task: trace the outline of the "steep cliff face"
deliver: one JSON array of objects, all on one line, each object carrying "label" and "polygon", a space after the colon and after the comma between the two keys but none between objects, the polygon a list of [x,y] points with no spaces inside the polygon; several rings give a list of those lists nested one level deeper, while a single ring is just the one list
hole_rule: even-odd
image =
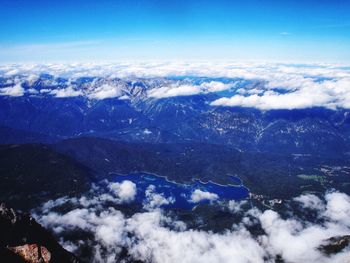
[{"label": "steep cliff face", "polygon": [[8,207],[2,202],[0,205],[0,262],[15,262],[38,263],[79,263],[81,261],[71,253],[64,249],[54,238],[50,233],[39,224],[29,215],[20,213]]}]

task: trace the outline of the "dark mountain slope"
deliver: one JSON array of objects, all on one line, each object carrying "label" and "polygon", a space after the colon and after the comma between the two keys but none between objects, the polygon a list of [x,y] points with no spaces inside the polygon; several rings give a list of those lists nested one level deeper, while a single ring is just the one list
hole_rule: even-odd
[{"label": "dark mountain slope", "polygon": [[33,132],[19,129],[16,129],[0,125],[0,144],[10,144],[31,143],[48,143],[54,141],[54,138],[38,133]]},{"label": "dark mountain slope", "polygon": [[48,198],[55,198],[62,195],[73,194],[88,189],[91,179],[89,170],[70,158],[54,151],[50,147],[43,145],[27,144],[25,145],[0,145],[0,199],[5,201],[17,208],[29,208],[41,201],[47,201]]},{"label": "dark mountain slope", "polygon": [[215,180],[222,183],[227,182],[229,178],[228,173],[233,175],[240,172],[239,162],[240,154],[237,150],[219,145],[190,143],[172,144],[131,143],[92,137],[85,137],[65,140],[53,145],[56,150],[75,159],[91,169],[101,178],[105,177],[109,173],[129,173],[135,171],[144,171],[158,174],[180,182],[188,182],[195,178],[205,180]]},{"label": "dark mountain slope", "polygon": [[[348,181],[347,171],[348,161],[341,159],[318,156],[297,156],[286,154],[281,154],[254,152],[240,152],[233,148],[221,145],[192,143],[167,144],[135,143],[123,142],[91,137],[65,140],[53,145],[56,150],[75,159],[92,170],[98,179],[108,178],[110,173],[148,172],[157,174],[178,182],[188,182],[194,179],[200,179],[204,181],[212,181],[225,184],[231,183],[230,174],[240,177],[246,186],[250,188],[252,192],[261,194],[276,198],[289,198],[297,195],[304,191],[323,191],[329,187],[345,190],[343,186]],[[328,175],[321,167],[338,167]],[[310,179],[304,175],[311,175]]]}]

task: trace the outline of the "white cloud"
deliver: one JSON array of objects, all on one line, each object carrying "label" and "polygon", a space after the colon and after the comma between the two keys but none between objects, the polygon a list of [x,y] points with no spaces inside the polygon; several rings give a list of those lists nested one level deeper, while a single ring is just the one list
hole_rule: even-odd
[{"label": "white cloud", "polygon": [[265,244],[271,251],[269,252],[276,255],[280,255],[288,262],[321,262],[317,260],[321,257],[321,253],[314,250],[315,240],[323,240],[328,237],[321,228],[315,227],[303,229],[302,225],[300,222],[293,220],[282,220],[276,212],[269,210],[260,215],[261,227],[266,231]]},{"label": "white cloud", "polygon": [[194,95],[200,93],[200,89],[198,86],[186,85],[182,85],[178,86],[168,86],[152,89],[148,92],[148,96],[150,97],[159,98],[157,99],[170,97],[183,96]]},{"label": "white cloud", "polygon": [[228,209],[233,213],[238,213],[242,211],[242,206],[246,205],[249,202],[246,200],[240,201],[230,200],[228,203]]},{"label": "white cloud", "polygon": [[168,86],[164,86],[152,89],[148,91],[148,96],[151,97],[161,99],[159,98],[164,98],[180,96],[185,96],[194,95],[202,93],[218,92],[221,91],[226,90],[233,86],[233,84],[226,84],[221,82],[215,81],[211,81],[209,82],[204,82],[199,85],[193,85],[187,84],[183,85],[178,83],[170,84]]},{"label": "white cloud", "polygon": [[152,130],[151,132],[150,130],[146,128],[146,129],[143,130],[143,134],[148,135],[152,134]]},{"label": "white cloud", "polygon": [[318,197],[316,195],[310,194],[306,194],[308,195],[302,195],[295,198],[293,199],[296,201],[300,203],[301,203],[302,207],[305,208],[313,209],[318,210],[320,211],[325,209],[325,205],[323,201]]},{"label": "white cloud", "polygon": [[348,79],[323,81],[319,83],[305,83],[301,88],[296,88],[291,85],[287,86],[281,86],[287,88],[296,89],[285,93],[281,93],[270,90],[263,91],[262,95],[255,94],[246,96],[239,95],[235,95],[230,98],[221,98],[212,102],[211,105],[216,106],[225,106],[248,107],[258,108],[262,110],[281,109],[299,109],[315,107],[324,107],[334,109],[338,107],[349,108],[350,106],[350,78]]},{"label": "white cloud", "polygon": [[[195,262],[207,262],[218,263],[235,261],[239,263],[254,262],[273,262],[278,254],[285,262],[301,262],[310,263],[315,262],[326,263],[331,262],[342,263],[349,259],[350,250],[346,249],[342,252],[332,256],[325,256],[318,248],[327,239],[334,236],[350,234],[349,214],[350,208],[350,198],[345,194],[336,192],[326,194],[324,201],[312,195],[301,196],[295,199],[318,213],[318,224],[291,216],[285,220],[277,212],[270,210],[262,212],[255,207],[245,213],[241,224],[234,225],[232,229],[219,233],[189,229],[184,222],[176,220],[159,209],[138,213],[127,217],[117,210],[104,204],[103,198],[98,197],[104,193],[95,187],[87,199],[99,200],[98,203],[87,202],[88,206],[79,206],[78,199],[61,198],[56,200],[47,202],[35,215],[42,224],[64,237],[62,241],[64,246],[68,249],[76,249],[83,245],[80,240],[69,240],[70,235],[63,235],[76,230],[88,232],[93,238],[90,246],[94,248],[92,262],[113,262],[118,261],[122,248],[127,249],[130,260],[140,260],[144,262]],[[260,225],[265,232],[253,238],[244,224],[250,225],[255,224]],[[74,203],[72,210],[58,214],[56,207],[64,205],[69,202]],[[148,190],[149,196],[145,199],[156,200],[152,197],[160,194],[155,192],[155,188],[151,186]],[[233,210],[240,204],[232,202]],[[320,202],[324,202],[324,206],[319,206]],[[158,204],[163,202],[154,201]]]},{"label": "white cloud", "polygon": [[73,78],[88,76],[108,78],[124,78],[137,77],[144,78],[178,76],[191,76],[221,78],[219,77],[231,78],[260,79],[269,81],[276,80],[281,80],[286,77],[291,78],[317,77],[332,78],[344,78],[350,76],[350,70],[345,67],[349,65],[325,64],[311,64],[303,66],[296,66],[292,64],[262,63],[193,63],[182,62],[146,63],[141,62],[137,63],[80,63],[30,64],[26,63],[20,64],[0,65],[0,74],[5,76],[24,75],[48,73],[58,77]]},{"label": "white cloud", "polygon": [[216,100],[211,103],[211,105],[216,106],[244,107],[258,108],[262,110],[281,109],[297,109],[308,108],[318,106],[322,106],[322,103],[327,102],[321,98],[322,102],[319,103],[315,102],[315,98],[310,96],[305,96],[305,94],[292,93],[286,94],[270,93],[266,93],[261,96],[254,94],[255,95],[246,96],[236,95],[230,98],[221,98]]},{"label": "white cloud", "polygon": [[231,83],[227,84],[222,82],[216,81],[212,81],[208,82],[205,82],[200,85],[201,90],[203,90],[205,92],[217,92],[226,90],[232,87],[234,84]]},{"label": "white cloud", "polygon": [[11,96],[15,97],[22,96],[24,95],[25,91],[21,84],[22,83],[18,83],[11,87],[1,88],[0,91],[0,96]]},{"label": "white cloud", "polygon": [[175,202],[175,198],[171,197],[166,198],[163,194],[159,193],[156,192],[156,187],[153,185],[149,185],[151,186],[148,186],[145,192],[145,199],[143,202],[143,208],[147,210],[151,210],[162,207],[162,206],[171,204]]},{"label": "white cloud", "polygon": [[79,96],[83,95],[83,92],[80,90],[76,90],[71,87],[66,87],[68,88],[52,90],[50,93],[54,95],[58,98],[73,97]]},{"label": "white cloud", "polygon": [[125,180],[120,183],[110,183],[108,186],[108,187],[117,197],[122,203],[134,201],[135,198],[137,193],[136,184],[128,180]]},{"label": "white cloud", "polygon": [[326,211],[324,212],[324,216],[325,216],[332,220],[336,222],[339,222],[348,227],[350,227],[350,197],[343,193],[335,192],[327,195],[326,196],[327,205],[326,206]]},{"label": "white cloud", "polygon": [[[251,238],[250,234],[246,231],[234,232],[228,232],[224,234],[215,234],[203,231],[177,229],[171,230],[163,225],[169,222],[169,218],[162,215],[160,211],[155,211],[151,213],[145,213],[134,216],[127,221],[128,227],[135,236],[133,245],[129,247],[129,252],[136,259],[146,262],[182,262],[186,263],[207,262],[232,262],[233,259],[236,263],[246,262],[263,262],[264,251],[255,240]],[[172,226],[176,223],[172,221]]]},{"label": "white cloud", "polygon": [[204,191],[200,190],[201,189],[197,189],[191,193],[190,202],[194,203],[198,203],[198,202],[206,200],[213,201],[217,200],[218,199],[218,195],[217,194]]},{"label": "white cloud", "polygon": [[89,98],[103,100],[101,99],[113,98],[117,97],[122,96],[122,87],[118,86],[114,86],[107,84],[103,84],[97,88],[92,92],[89,94]]}]

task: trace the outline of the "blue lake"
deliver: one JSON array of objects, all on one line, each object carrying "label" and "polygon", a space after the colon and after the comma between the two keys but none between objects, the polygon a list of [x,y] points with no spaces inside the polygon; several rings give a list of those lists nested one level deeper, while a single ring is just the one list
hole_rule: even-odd
[{"label": "blue lake", "polygon": [[[131,181],[137,185],[137,191],[136,202],[142,203],[145,198],[145,190],[151,185],[155,185],[155,192],[162,195],[166,198],[171,197],[175,199],[175,202],[169,205],[164,206],[164,208],[192,209],[197,203],[193,203],[189,201],[193,192],[198,189],[204,192],[209,192],[217,195],[218,197],[217,201],[234,200],[241,200],[247,198],[249,195],[249,190],[244,186],[239,178],[231,176],[232,184],[225,185],[221,185],[210,182],[204,183],[196,180],[189,184],[181,184],[169,181],[163,177],[151,174],[141,173],[133,173],[135,174],[121,175],[116,174],[113,181],[120,182],[127,180]],[[199,203],[208,203],[208,200],[199,201]]]}]

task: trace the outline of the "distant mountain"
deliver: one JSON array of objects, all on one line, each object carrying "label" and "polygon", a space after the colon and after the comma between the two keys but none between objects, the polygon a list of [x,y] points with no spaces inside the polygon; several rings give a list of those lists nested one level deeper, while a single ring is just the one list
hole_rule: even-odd
[{"label": "distant mountain", "polygon": [[[209,143],[225,145],[244,151],[253,151],[295,154],[309,154],[335,156],[350,153],[350,111],[342,109],[332,110],[321,108],[316,108],[293,110],[273,110],[265,111],[249,108],[243,108],[215,107],[208,104],[221,96],[223,92],[216,92],[185,96],[178,96],[163,98],[156,98],[146,95],[153,89],[162,85],[170,85],[179,81],[183,84],[199,84],[203,78],[194,78],[179,80],[164,79],[160,78],[124,80],[119,79],[85,78],[76,79],[71,85],[64,79],[57,79],[47,76],[43,76],[33,83],[26,82],[23,86],[32,92],[18,97],[0,96],[0,125],[27,133],[18,142],[35,142],[40,139],[44,142],[51,140],[63,139],[81,136],[90,136],[129,141],[138,141],[154,143],[177,143],[186,142]],[[113,98],[104,98],[105,94],[98,91],[105,85],[113,85],[119,89],[118,94],[112,94]],[[80,92],[80,96],[70,97],[68,93],[62,97],[57,97],[57,90],[67,89],[74,84],[74,92]],[[5,131],[3,142],[12,142],[17,141]],[[96,93],[89,93],[92,89]]]}]

